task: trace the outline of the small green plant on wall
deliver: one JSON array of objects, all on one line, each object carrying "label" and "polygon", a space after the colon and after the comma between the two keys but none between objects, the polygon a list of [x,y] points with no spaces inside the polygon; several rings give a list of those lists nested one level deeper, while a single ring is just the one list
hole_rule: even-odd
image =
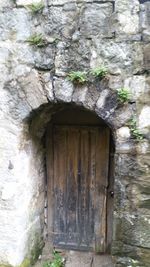
[{"label": "small green plant on wall", "polygon": [[76,84],[82,84],[86,83],[88,79],[87,80],[87,76],[86,72],[78,71],[71,71],[67,76],[69,81],[70,81]]},{"label": "small green plant on wall", "polygon": [[100,79],[104,78],[107,74],[108,72],[106,68],[104,67],[97,67],[93,69],[90,71],[90,74],[94,76],[94,78],[100,78]]},{"label": "small green plant on wall", "polygon": [[132,137],[138,141],[139,141],[143,140],[144,136],[143,135],[137,127],[137,124],[136,119],[137,118],[133,117],[129,120],[129,125],[128,123]]},{"label": "small green plant on wall", "polygon": [[121,88],[117,90],[117,95],[119,102],[124,103],[129,101],[131,97],[131,94],[128,89],[124,88]]},{"label": "small green plant on wall", "polygon": [[47,41],[43,38],[42,34],[34,34],[32,35],[26,40],[30,45],[38,47],[45,47],[43,46],[47,45]]},{"label": "small green plant on wall", "polygon": [[139,267],[139,264],[137,260],[133,260],[132,258],[131,263],[126,267]]},{"label": "small green plant on wall", "polygon": [[64,258],[62,258],[62,256],[56,251],[54,251],[53,254],[53,260],[51,261],[44,262],[42,267],[64,267]]},{"label": "small green plant on wall", "polygon": [[40,3],[34,3],[29,5],[28,4],[26,8],[34,14],[42,12],[42,11],[44,7],[44,6],[43,2],[38,2]]}]

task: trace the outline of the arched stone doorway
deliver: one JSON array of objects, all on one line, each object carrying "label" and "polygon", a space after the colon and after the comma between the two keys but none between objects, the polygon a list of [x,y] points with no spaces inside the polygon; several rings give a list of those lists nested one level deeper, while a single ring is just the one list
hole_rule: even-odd
[{"label": "arched stone doorway", "polygon": [[[112,251],[116,245],[116,231],[117,226],[116,221],[112,222],[112,217],[116,218],[116,210],[120,207],[118,203],[118,196],[116,193],[114,208],[115,212],[113,212],[113,165],[114,150],[113,141],[114,140],[115,147],[120,149],[117,154],[124,153],[124,148],[120,147],[122,144],[118,138],[117,132],[120,127],[122,127],[130,117],[132,112],[132,105],[127,106],[127,105],[122,106],[118,105],[116,93],[109,89],[106,89],[98,91],[97,87],[87,88],[88,94],[86,92],[86,97],[81,97],[81,93],[83,93],[85,88],[83,87],[75,88],[73,93],[76,97],[72,96],[68,98],[65,97],[65,92],[64,87],[61,87],[61,96],[58,97],[56,92],[55,98],[47,103],[40,105],[38,109],[34,109],[28,118],[27,123],[29,126],[29,140],[32,140],[33,149],[31,157],[31,167],[33,171],[33,176],[30,172],[30,178],[32,176],[37,189],[36,200],[34,196],[34,205],[33,209],[35,214],[39,215],[40,224],[34,227],[34,228],[39,240],[47,241],[47,234],[52,245],[53,243],[53,221],[54,217],[50,215],[51,221],[49,221],[47,213],[48,209],[52,206],[47,203],[47,196],[50,195],[52,186],[47,187],[48,177],[45,172],[46,170],[45,162],[46,154],[46,133],[50,124],[72,124],[76,126],[83,125],[90,125],[90,127],[99,126],[108,128],[111,134],[110,142],[109,165],[109,173],[108,171],[109,182],[107,188],[107,202],[105,206],[107,214],[105,212],[105,228],[104,226],[105,231],[104,246],[97,246],[94,242],[93,249],[95,251],[100,251],[104,253],[106,252],[112,255],[114,255]],[[118,192],[122,190],[119,178],[119,171],[117,171],[117,175],[115,176],[115,191]],[[115,151],[115,169],[121,166],[120,159]],[[82,117],[79,111],[84,111],[87,115]],[[67,120],[67,115],[65,114],[65,110],[69,110],[68,115],[69,119]],[[33,236],[35,246],[38,243]],[[99,234],[99,244],[101,244],[101,237]],[[115,229],[113,236],[112,234],[112,228]],[[68,81],[65,82],[68,89]],[[77,118],[77,120],[73,121],[73,118]],[[120,188],[116,190],[117,185]],[[29,238],[28,244],[31,243]],[[50,136],[48,140],[52,140]],[[31,250],[29,246],[29,254]],[[75,110],[74,115],[72,110]],[[96,96],[98,92],[99,97]]]},{"label": "arched stone doorway", "polygon": [[68,106],[52,115],[51,120],[47,129],[46,138],[47,164],[47,186],[48,208],[48,219],[47,223],[48,231],[48,239],[54,247],[69,250],[73,249],[80,251],[93,251],[97,253],[105,253],[109,251],[111,243],[112,233],[113,180],[113,177],[110,178],[112,166],[112,159],[110,151],[113,152],[113,148],[110,128],[95,114],[82,108],[76,107]]}]

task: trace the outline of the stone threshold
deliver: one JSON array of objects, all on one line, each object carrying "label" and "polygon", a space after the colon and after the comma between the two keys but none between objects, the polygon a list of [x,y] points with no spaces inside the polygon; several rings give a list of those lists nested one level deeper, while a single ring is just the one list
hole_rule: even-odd
[{"label": "stone threshold", "polygon": [[[98,255],[92,252],[82,252],[70,250],[71,251],[59,250],[58,250],[62,256],[65,260],[65,267],[114,267],[113,261],[111,256],[106,254],[107,255]],[[52,259],[52,248],[47,244],[46,244],[43,250],[43,252],[36,264],[35,263],[34,267],[42,267],[45,262],[50,262]]]}]

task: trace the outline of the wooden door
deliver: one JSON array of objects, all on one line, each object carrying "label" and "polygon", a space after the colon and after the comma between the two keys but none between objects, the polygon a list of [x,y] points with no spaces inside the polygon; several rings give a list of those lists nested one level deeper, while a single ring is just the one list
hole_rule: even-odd
[{"label": "wooden door", "polygon": [[48,137],[48,154],[47,158],[48,178],[48,217],[49,235],[52,239],[53,245],[57,247],[69,249],[84,250],[100,252],[105,252],[106,246],[106,208],[108,180],[109,143],[109,130],[105,127],[53,126],[49,132]]}]

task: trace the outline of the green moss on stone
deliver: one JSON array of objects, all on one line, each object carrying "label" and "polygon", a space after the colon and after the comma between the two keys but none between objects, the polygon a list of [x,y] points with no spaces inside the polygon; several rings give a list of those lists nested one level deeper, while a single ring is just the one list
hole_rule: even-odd
[{"label": "green moss on stone", "polygon": [[141,208],[150,209],[150,199],[146,200],[142,201],[142,203],[138,206]]},{"label": "green moss on stone", "polygon": [[148,267],[150,266],[150,257],[149,248],[139,248],[139,252],[140,262],[142,262],[141,266]]},{"label": "green moss on stone", "polygon": [[41,253],[41,250],[38,246],[34,248],[31,252],[31,263],[32,265],[36,263],[34,262],[36,262],[38,258]]},{"label": "green moss on stone", "polygon": [[31,261],[27,258],[26,257],[19,267],[30,267],[31,265]]},{"label": "green moss on stone", "polygon": [[39,257],[39,255],[41,255],[44,244],[43,240],[41,240],[41,239],[37,237],[36,240],[35,244],[31,251],[31,259],[30,263],[31,261],[31,265],[35,264],[35,263]]},{"label": "green moss on stone", "polygon": [[139,189],[141,194],[144,194],[149,195],[150,193],[150,189],[149,185],[147,186],[145,186],[139,185]]}]

